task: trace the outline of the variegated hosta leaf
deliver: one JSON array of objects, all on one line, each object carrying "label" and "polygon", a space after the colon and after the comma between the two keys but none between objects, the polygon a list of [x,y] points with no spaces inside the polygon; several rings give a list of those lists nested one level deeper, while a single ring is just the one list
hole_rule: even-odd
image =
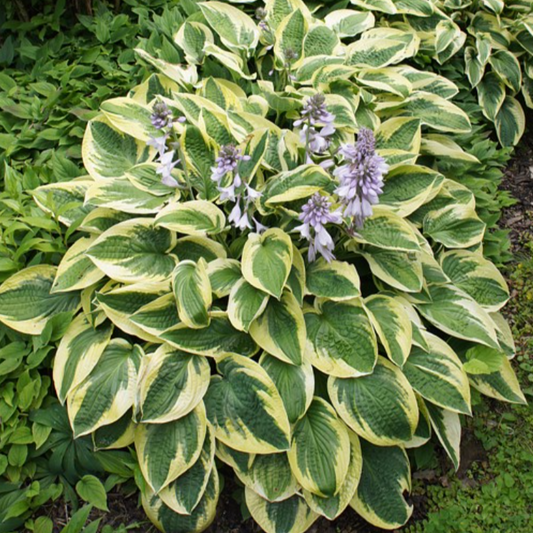
[{"label": "variegated hosta leaf", "polygon": [[351,66],[380,68],[399,63],[409,55],[407,46],[405,42],[391,36],[391,38],[376,37],[359,40],[349,45],[346,49],[346,65]]},{"label": "variegated hosta leaf", "polygon": [[277,28],[284,18],[296,10],[301,11],[308,20],[311,16],[311,13],[303,0],[265,0],[265,7],[267,11],[269,22],[273,28]]},{"label": "variegated hosta leaf", "polygon": [[[274,51],[277,61],[281,66],[290,61],[297,62],[302,58],[303,52],[303,47],[304,39],[308,31],[309,26],[308,21],[301,10],[295,10],[282,20],[276,31]],[[286,53],[289,49],[293,52],[290,57]]]},{"label": "variegated hosta leaf", "polygon": [[323,299],[316,299],[315,308],[306,308],[305,319],[307,331],[306,359],[315,367],[326,374],[342,378],[355,377],[372,373],[377,360],[377,342],[374,331],[360,299],[355,299],[344,302],[335,302]]},{"label": "variegated hosta leaf", "polygon": [[175,243],[175,236],[169,231],[163,228],[155,226],[152,220],[141,218],[124,221],[112,227],[99,236],[86,252],[95,265],[113,280],[129,283],[142,282],[158,282],[169,278],[176,263],[176,257],[169,253]]},{"label": "variegated hosta leaf", "polygon": [[350,441],[350,460],[347,471],[346,477],[338,494],[334,496],[325,498],[304,490],[303,495],[307,503],[312,510],[330,520],[337,518],[348,506],[353,498],[361,477],[362,469],[362,457],[360,441],[356,434],[348,430]]},{"label": "variegated hosta leaf", "polygon": [[495,372],[488,374],[469,375],[470,384],[476,389],[483,394],[501,401],[505,401],[511,403],[526,404],[527,402],[520,388],[520,385],[511,364],[508,360],[504,359],[502,363],[502,368]]},{"label": "variegated hosta leaf", "polygon": [[163,501],[148,488],[142,492],[142,504],[148,518],[161,530],[165,533],[200,533],[209,527],[215,517],[220,490],[219,477],[216,467],[213,467],[205,490],[199,502],[191,514],[179,514],[163,503]]},{"label": "variegated hosta leaf", "polygon": [[290,439],[290,425],[279,393],[270,377],[260,365],[252,360],[239,355],[231,355],[218,360],[217,367],[220,375],[213,376],[205,400],[209,420],[214,428],[216,438],[235,449],[249,453],[275,453],[289,449]]},{"label": "variegated hosta leaf", "polygon": [[394,168],[387,174],[383,193],[380,198],[380,203],[391,207],[396,214],[402,217],[407,217],[429,200],[433,196],[435,189],[439,188],[443,180],[442,175],[428,168],[417,165],[406,165]]},{"label": "variegated hosta leaf", "polygon": [[467,114],[458,107],[440,96],[422,91],[417,91],[408,99],[406,104],[403,109],[403,114],[420,119],[421,123],[439,131],[457,133],[468,133],[471,129],[470,121]]},{"label": "variegated hosta leaf", "polygon": [[216,457],[231,467],[242,482],[246,484],[251,484],[251,469],[255,455],[250,454],[236,450],[227,446],[218,439],[216,442]]},{"label": "variegated hosta leaf", "polygon": [[402,97],[406,97],[412,92],[412,84],[394,68],[369,68],[360,70],[356,77],[357,81],[370,88],[391,93]]},{"label": "variegated hosta leaf", "polygon": [[382,12],[391,15],[396,14],[397,10],[395,4],[392,0],[351,0],[351,3],[355,5],[369,10]]},{"label": "variegated hosta leaf", "polygon": [[206,490],[214,466],[215,446],[215,440],[211,429],[208,427],[202,450],[196,462],[183,474],[161,491],[159,495],[162,501],[171,509],[177,513],[184,515],[190,515],[198,505]]},{"label": "variegated hosta leaf", "polygon": [[299,488],[298,484],[291,470],[288,458],[286,453],[275,453],[277,454],[260,455],[256,455],[253,461],[250,471],[250,481],[249,485],[252,490],[260,496],[270,502],[277,502],[285,500],[295,495]]},{"label": "variegated hosta leaf", "polygon": [[426,134],[422,140],[420,151],[422,155],[429,155],[441,158],[467,162],[472,163],[479,163],[479,160],[473,155],[463,150],[461,146],[445,135],[439,134]]},{"label": "variegated hosta leaf", "polygon": [[161,334],[161,338],[170,344],[184,351],[200,355],[218,357],[230,354],[249,356],[253,355],[257,352],[258,348],[249,335],[234,328],[228,318],[224,315],[211,316],[210,324],[206,327],[201,329],[192,329],[183,324],[179,324]]},{"label": "variegated hosta leaf", "polygon": [[132,321],[131,318],[138,310],[157,299],[164,294],[169,294],[170,288],[168,285],[150,284],[142,283],[137,284],[127,285],[112,289],[112,285],[106,286],[99,292],[96,293],[96,300],[98,301],[99,307],[112,322],[120,329],[126,333],[133,335],[150,342],[161,343],[162,341],[156,336],[152,335]]},{"label": "variegated hosta leaf", "polygon": [[428,285],[428,293],[432,301],[428,303],[418,303],[416,306],[421,315],[438,328],[450,335],[463,339],[480,343],[496,349],[499,347],[495,326],[487,312],[469,296],[452,285]]},{"label": "variegated hosta leaf", "polygon": [[390,296],[383,294],[378,294],[368,297],[365,301],[365,306],[369,313],[370,319],[388,356],[397,366],[402,367],[406,360],[410,352],[412,343],[412,325],[408,314],[400,302]]},{"label": "variegated hosta leaf", "polygon": [[225,247],[220,243],[203,236],[189,236],[180,238],[176,241],[176,245],[171,252],[178,255],[180,261],[188,260],[197,261],[201,258],[205,259],[208,263],[220,259],[227,259],[227,253]]},{"label": "variegated hosta leaf", "polygon": [[76,438],[92,432],[100,427],[117,421],[133,406],[137,382],[137,378],[141,360],[144,354],[141,348],[137,345],[133,346],[123,339],[115,338],[109,342],[96,364],[86,378],[75,388],[70,392],[67,399],[68,413],[71,425]]},{"label": "variegated hosta leaf", "polygon": [[218,258],[208,263],[207,268],[213,294],[218,298],[222,298],[229,295],[232,289],[242,276],[240,263],[233,259]]},{"label": "variegated hosta leaf", "polygon": [[98,362],[111,337],[113,328],[109,325],[104,325],[94,328],[85,315],[80,313],[69,326],[60,342],[55,358],[53,370],[53,378],[56,392],[61,403],[65,402],[68,394],[86,378]]},{"label": "variegated hosta leaf", "polygon": [[324,20],[325,24],[336,32],[340,38],[349,37],[354,37],[364,31],[374,27],[375,21],[374,15],[370,12],[364,12],[348,9],[339,9],[331,12],[326,15]]},{"label": "variegated hosta leaf", "polygon": [[140,307],[132,316],[128,319],[144,331],[150,336],[156,338],[167,330],[176,326],[179,322],[175,297],[173,294],[166,294]]},{"label": "variegated hosta leaf", "polygon": [[298,366],[286,363],[277,358],[265,353],[260,358],[259,363],[266,371],[273,381],[277,388],[285,407],[290,423],[294,423],[304,415],[312,401],[315,385],[315,381],[313,369],[309,362],[304,361]]},{"label": "variegated hosta leaf", "polygon": [[205,394],[209,385],[210,375],[209,363],[204,357],[177,350],[164,343],[149,358],[140,380],[138,402],[141,413],[140,421],[146,423],[165,423],[185,416],[197,406]]},{"label": "variegated hosta leaf", "polygon": [[130,180],[124,178],[122,179],[108,179],[104,181],[98,181],[92,184],[88,189],[86,193],[85,200],[86,204],[97,207],[107,208],[126,213],[142,215],[156,213],[161,210],[172,194],[179,195],[177,191],[168,190],[166,196],[160,195],[156,196],[147,191],[140,189]]},{"label": "variegated hosta leaf", "polygon": [[253,286],[279,299],[290,272],[292,261],[292,243],[290,238],[283,230],[276,228],[266,230],[262,235],[254,234],[249,235],[243,250],[242,261],[243,277]]},{"label": "variegated hosta leaf", "polygon": [[98,428],[92,435],[95,450],[102,450],[119,449],[129,446],[134,443],[135,429],[135,424],[132,419],[133,409],[129,409],[117,422]]},{"label": "variegated hosta leaf", "polygon": [[112,227],[116,224],[123,222],[132,218],[132,215],[106,208],[97,208],[90,211],[88,215],[84,217],[79,230],[94,235],[99,235]]},{"label": "variegated hosta leaf", "polygon": [[157,137],[160,132],[152,125],[151,118],[152,110],[147,106],[131,98],[119,97],[104,101],[101,105],[101,109],[107,119],[113,127],[124,133],[142,141],[147,142],[152,137]]},{"label": "variegated hosta leaf", "polygon": [[523,135],[525,130],[526,121],[524,111],[520,103],[514,98],[507,96],[496,116],[495,122],[498,138],[503,146],[515,146]]},{"label": "variegated hosta leaf", "polygon": [[191,468],[198,459],[202,451],[207,430],[207,424],[204,404],[200,401],[196,408],[183,417],[163,424],[139,424],[136,429],[135,444],[141,471],[149,486],[157,493]]},{"label": "variegated hosta leaf", "polygon": [[135,48],[134,51],[139,57],[156,68],[164,76],[170,80],[185,88],[189,88],[198,82],[198,73],[196,67],[193,65],[186,66],[179,64],[173,64],[158,58],[155,58],[141,48]]},{"label": "variegated hosta leaf", "polygon": [[269,299],[269,295],[251,285],[245,280],[241,278],[233,287],[229,295],[228,308],[228,317],[234,327],[238,330],[248,332],[250,326],[253,321],[264,312]]},{"label": "variegated hosta leaf", "polygon": [[259,31],[252,18],[247,15],[241,10],[233,6],[217,1],[211,1],[207,2],[201,2],[199,6],[205,18],[215,33],[219,35],[223,44],[232,50],[237,51],[241,50],[248,51],[253,49],[257,46],[259,37]]},{"label": "variegated hosta leaf", "polygon": [[67,250],[57,269],[57,271],[51,291],[53,293],[65,292],[83,289],[89,287],[97,282],[105,276],[84,252],[94,243],[94,238],[80,238]]},{"label": "variegated hosta leaf", "polygon": [[316,261],[308,265],[306,272],[306,281],[307,291],[311,294],[318,297],[322,297],[337,301],[348,300],[360,296],[360,281],[357,271],[354,266],[346,262],[338,261],[334,260],[330,262],[326,262],[322,257]]},{"label": "variegated hosta leaf", "polygon": [[[179,189],[163,184],[161,178],[161,174],[156,173],[159,167],[158,163],[143,163],[131,168],[124,176],[138,190],[151,195],[152,199],[147,200],[148,196],[138,196],[143,201],[151,201],[156,205],[156,201],[152,197],[164,197],[166,202],[171,197],[176,199],[180,197],[180,193]],[[178,181],[184,181],[180,170],[174,168],[171,175]],[[126,201],[121,191],[120,201]],[[107,180],[103,182],[98,183],[106,183],[114,180]],[[134,199],[134,205],[138,201]],[[158,212],[158,209],[150,212]]]},{"label": "variegated hosta leaf", "polygon": [[312,25],[311,25],[304,40],[303,53],[305,57],[317,56],[323,54],[329,55],[334,53],[340,43],[338,35],[331,29],[321,23],[317,23]]},{"label": "variegated hosta leaf", "polygon": [[420,149],[421,137],[421,127],[419,119],[406,117],[395,117],[382,122],[375,133],[376,137],[376,146],[381,154],[384,150],[390,154],[395,150],[400,150],[418,154]]},{"label": "variegated hosta leaf", "polygon": [[129,135],[116,130],[105,117],[99,117],[90,121],[85,132],[82,148],[83,163],[89,174],[96,180],[104,180],[108,178],[121,178],[133,167],[141,163],[147,162],[151,159],[149,148],[142,142]]},{"label": "variegated hosta leaf", "polygon": [[306,326],[301,306],[291,292],[285,291],[279,301],[271,298],[268,302],[264,311],[250,326],[250,334],[253,339],[262,349],[283,361],[291,364],[298,365],[302,363],[306,339]]},{"label": "variegated hosta leaf", "polygon": [[460,458],[461,426],[459,415],[455,412],[450,411],[427,402],[426,405],[432,427],[446,452],[452,461],[456,470],[459,468]]},{"label": "variegated hosta leaf", "polygon": [[474,207],[466,205],[449,205],[441,209],[429,212],[424,219],[423,224],[424,230],[424,234],[429,236],[436,241],[448,248],[467,248],[480,243],[483,239],[485,233],[486,225],[477,215]]},{"label": "variegated hosta leaf", "polygon": [[156,218],[156,225],[186,235],[194,235],[215,234],[219,233],[224,229],[226,222],[224,213],[218,207],[212,203],[204,200],[195,200],[193,201],[172,203],[159,212]]},{"label": "variegated hosta leaf", "polygon": [[319,515],[312,511],[301,496],[295,495],[288,499],[276,503],[272,503],[261,497],[250,488],[246,487],[245,494],[246,500],[246,504],[253,518],[266,533],[305,533],[317,519]]},{"label": "variegated hosta leaf", "polygon": [[429,352],[414,346],[403,368],[403,372],[414,389],[423,397],[433,403],[452,411],[465,414],[471,414],[470,399],[470,390],[466,373],[459,358],[449,345],[436,336],[429,333],[424,333],[429,347]]},{"label": "variegated hosta leaf", "polygon": [[490,316],[496,329],[497,338],[500,345],[501,349],[509,359],[513,359],[516,354],[516,348],[512,331],[506,319],[502,315],[501,313],[489,313]]},{"label": "variegated hosta leaf", "polygon": [[[254,72],[253,74],[249,74],[245,66],[245,62],[242,57],[243,56],[228,51],[213,44],[207,43],[205,46],[204,50],[207,55],[215,59],[231,72],[236,78],[238,77],[249,80],[254,80],[258,75]],[[206,129],[204,124],[200,124],[203,129]],[[220,141],[220,136],[218,138]]]},{"label": "variegated hosta leaf", "polygon": [[285,287],[290,290],[300,305],[302,305],[306,289],[306,266],[302,254],[293,243],[293,252],[292,267]]},{"label": "variegated hosta leaf", "polygon": [[428,17],[434,13],[434,9],[433,5],[430,1],[426,0],[395,0],[394,4],[395,4],[398,13],[420,17]]},{"label": "variegated hosta leaf", "polygon": [[39,265],[26,268],[11,276],[0,287],[0,322],[17,331],[31,335],[40,335],[51,317],[60,313],[76,311],[80,305],[80,297],[78,292],[53,293],[52,288],[57,271],[57,267],[46,265]]},{"label": "variegated hosta leaf", "polygon": [[187,62],[201,64],[204,58],[204,47],[206,43],[214,43],[214,37],[209,27],[200,22],[194,21],[185,21],[180,27],[177,33],[174,37],[174,41],[185,53]]},{"label": "variegated hosta leaf", "polygon": [[54,183],[41,186],[33,191],[32,195],[37,205],[44,211],[53,215],[62,223],[68,226],[88,215],[93,210],[92,206],[84,205],[85,194],[87,190],[94,182],[89,177],[85,177],[66,182]]},{"label": "variegated hosta leaf", "polygon": [[361,479],[354,497],[350,505],[366,520],[376,527],[390,530],[399,528],[408,521],[414,508],[406,502],[403,493],[411,489],[411,477],[409,461],[405,450],[400,447],[379,447],[361,440],[363,463]]},{"label": "variegated hosta leaf", "polygon": [[301,199],[306,198],[319,191],[324,189],[331,184],[331,179],[326,171],[317,165],[308,164],[272,177],[267,183],[261,201],[268,207],[277,204],[286,203]]},{"label": "variegated hosta leaf", "polygon": [[498,74],[502,81],[515,93],[521,90],[522,82],[522,76],[520,64],[514,54],[506,50],[495,50],[490,55],[489,62],[494,71]]},{"label": "variegated hosta leaf", "polygon": [[336,410],[347,425],[363,438],[379,446],[389,446],[411,441],[418,423],[419,414],[415,394],[406,378],[396,366],[381,356],[372,374],[356,378],[342,379],[330,377],[328,383],[329,395]]},{"label": "variegated hosta leaf", "polygon": [[407,449],[420,447],[428,442],[432,435],[431,428],[431,423],[426,405],[423,399],[417,394],[417,399],[419,411],[419,421],[412,439],[402,445]]},{"label": "variegated hosta leaf", "polygon": [[207,264],[204,259],[200,259],[197,263],[188,260],[179,262],[172,275],[172,283],[178,311],[179,318],[188,328],[202,328],[209,325],[210,319],[208,312],[212,302],[212,297],[210,281],[207,271]]},{"label": "variegated hosta leaf", "polygon": [[350,459],[350,441],[347,430],[344,424],[337,416],[334,409],[323,399],[315,397],[305,415],[295,424],[291,446],[288,456],[293,474],[304,489],[319,496],[326,497],[334,496],[340,491],[346,477]]},{"label": "variegated hosta leaf", "polygon": [[463,290],[485,309],[492,312],[497,311],[504,306],[509,298],[509,292],[505,280],[494,265],[479,254],[474,253],[464,250],[453,250],[440,255],[440,262],[445,273],[457,287]]},{"label": "variegated hosta leaf", "polygon": [[495,121],[496,117],[502,106],[505,100],[506,94],[505,87],[499,76],[492,72],[488,72],[483,78],[477,87],[478,99],[484,115],[491,121]]},{"label": "variegated hosta leaf", "polygon": [[402,66],[398,68],[403,75],[411,82],[413,89],[427,93],[431,93],[439,96],[447,100],[452,98],[459,92],[459,88],[451,81],[445,77],[429,71],[421,71],[409,66]]},{"label": "variegated hosta leaf", "polygon": [[372,274],[392,287],[408,293],[412,292],[417,293],[422,289],[423,281],[423,273],[421,261],[419,260],[420,254],[409,252],[404,252],[391,250],[370,246],[365,246],[361,253],[369,264]]},{"label": "variegated hosta leaf", "polygon": [[378,207],[374,209],[374,214],[366,219],[364,227],[358,230],[354,238],[355,241],[366,244],[389,250],[395,250],[409,252],[419,252],[420,246],[416,235],[409,223],[399,216],[387,210]]}]

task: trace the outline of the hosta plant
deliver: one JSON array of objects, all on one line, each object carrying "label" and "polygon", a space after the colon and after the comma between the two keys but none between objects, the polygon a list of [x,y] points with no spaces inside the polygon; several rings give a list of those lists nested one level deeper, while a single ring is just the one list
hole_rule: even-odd
[{"label": "hosta plant", "polygon": [[414,3],[408,2],[408,9],[398,7],[399,2],[388,0],[380,1],[364,0],[356,3],[366,8],[386,13],[385,19],[394,13],[401,16],[404,20],[392,23],[393,27],[407,23],[421,39],[420,54],[432,56],[437,72],[440,65],[448,64],[464,73],[477,97],[486,119],[493,123],[500,143],[505,146],[515,146],[525,131],[525,115],[522,102],[529,108],[533,108],[533,4],[528,0],[440,0],[433,2],[426,0]]},{"label": "hosta plant", "polygon": [[38,335],[57,312],[77,313],[59,345],[53,369],[58,400],[66,404],[75,436],[92,435],[96,450],[135,446],[139,467],[138,480],[146,513],[159,528],[172,533],[202,531],[214,520],[220,489],[219,466],[225,462],[245,487],[246,504],[257,523],[268,532],[305,532],[320,515],[332,520],[350,506],[375,526],[394,530],[408,520],[413,509],[405,498],[411,484],[408,451],[436,436],[457,468],[461,430],[460,415],[471,415],[470,388],[503,401],[525,402],[510,364],[515,350],[509,328],[499,312],[509,297],[505,281],[483,254],[484,225],[477,215],[471,191],[432,168],[441,159],[475,160],[447,135],[470,130],[469,118],[452,101],[458,88],[442,76],[417,70],[402,62],[416,55],[421,40],[409,28],[373,29],[374,16],[351,10],[332,11],[321,21],[299,0],[271,0],[253,17],[239,7],[217,1],[204,2],[175,32],[175,46],[181,63],[169,63],[138,49],[139,56],[159,70],[126,96],[107,100],[87,128],[83,143],[84,177],[35,189],[33,198],[77,237],[58,266],[34,265],[12,276],[0,288],[0,320],[18,331]]}]

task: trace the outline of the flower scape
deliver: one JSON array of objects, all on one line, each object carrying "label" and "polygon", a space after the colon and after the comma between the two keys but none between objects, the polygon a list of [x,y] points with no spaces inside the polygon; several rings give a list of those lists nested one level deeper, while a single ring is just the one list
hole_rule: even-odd
[{"label": "flower scape", "polygon": [[[135,448],[143,506],[152,523],[168,533],[204,531],[213,521],[221,488],[219,472],[225,463],[244,487],[246,504],[254,520],[268,533],[304,533],[321,516],[333,521],[349,506],[374,526],[392,530],[408,522],[413,509],[406,498],[411,486],[409,453],[435,437],[457,469],[460,461],[461,416],[471,416],[471,388],[502,401],[525,403],[509,361],[515,353],[511,332],[500,311],[509,297],[504,279],[483,254],[484,224],[476,214],[473,193],[453,179],[434,170],[439,158],[468,158],[452,136],[470,131],[469,117],[452,102],[459,89],[443,76],[408,65],[422,44],[418,33],[405,25],[374,29],[372,12],[358,18],[348,9],[331,10],[322,20],[298,0],[271,0],[255,16],[240,5],[214,1],[198,3],[199,10],[176,29],[174,41],[185,61],[176,65],[137,49],[140,58],[154,67],[154,73],[125,96],[104,101],[100,115],[89,122],[82,145],[86,177],[36,188],[33,196],[42,209],[54,213],[77,237],[58,266],[29,266],[0,286],[0,321],[21,332],[40,335],[50,317],[61,312],[76,314],[60,342],[52,375],[59,400],[66,405],[75,437],[91,435],[106,448]],[[19,297],[31,303],[30,316],[14,303]],[[497,366],[467,364],[488,356]]]}]

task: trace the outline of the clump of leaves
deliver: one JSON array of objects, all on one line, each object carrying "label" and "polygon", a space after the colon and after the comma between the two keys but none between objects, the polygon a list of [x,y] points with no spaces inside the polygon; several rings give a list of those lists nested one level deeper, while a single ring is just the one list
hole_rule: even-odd
[{"label": "clump of leaves", "polygon": [[420,447],[435,433],[456,467],[459,463],[460,414],[471,414],[470,387],[497,399],[518,403],[525,401],[509,361],[515,350],[509,328],[499,312],[509,297],[505,282],[493,264],[483,257],[484,222],[477,216],[472,191],[434,168],[442,159],[477,161],[449,136],[470,131],[469,116],[452,102],[459,89],[447,78],[405,64],[419,52],[420,38],[407,28],[375,28],[372,14],[335,9],[319,20],[300,0],[270,1],[252,18],[243,10],[223,2],[202,2],[174,27],[174,62],[156,56],[143,44],[138,56],[160,71],[122,97],[108,99],[87,126],[82,149],[87,176],[39,187],[32,193],[39,207],[79,236],[58,265],[33,265],[12,276],[0,287],[0,321],[21,332],[39,336],[58,313],[75,313],[60,343],[54,366],[54,382],[60,402],[66,404],[74,437],[90,436],[99,450],[135,445],[144,508],[150,519],[164,531],[203,531],[214,518],[220,487],[214,456],[230,466],[244,486],[249,512],[265,531],[303,532],[321,515],[333,520],[349,505],[375,526],[394,529],[405,523],[413,512],[404,495],[411,487],[407,448]]},{"label": "clump of leaves", "polygon": [[435,70],[440,72],[440,65],[449,65],[463,73],[468,80],[470,88],[476,93],[485,118],[493,124],[500,142],[504,146],[515,146],[524,134],[526,121],[522,100],[528,108],[533,108],[533,79],[532,75],[533,41],[533,5],[527,0],[495,1],[468,0],[407,3],[406,7],[397,7],[393,0],[376,3],[372,0],[357,0],[356,5],[388,14],[402,14],[405,22],[421,39],[421,52],[432,58]]}]

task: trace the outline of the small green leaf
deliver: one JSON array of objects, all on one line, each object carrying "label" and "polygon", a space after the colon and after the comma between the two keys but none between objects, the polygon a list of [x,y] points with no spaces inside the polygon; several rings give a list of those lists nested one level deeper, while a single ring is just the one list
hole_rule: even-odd
[{"label": "small green leaf", "polygon": [[85,475],[76,485],[76,490],[81,498],[101,510],[105,511],[109,511],[107,504],[107,496],[106,491],[101,481],[93,475]]}]

